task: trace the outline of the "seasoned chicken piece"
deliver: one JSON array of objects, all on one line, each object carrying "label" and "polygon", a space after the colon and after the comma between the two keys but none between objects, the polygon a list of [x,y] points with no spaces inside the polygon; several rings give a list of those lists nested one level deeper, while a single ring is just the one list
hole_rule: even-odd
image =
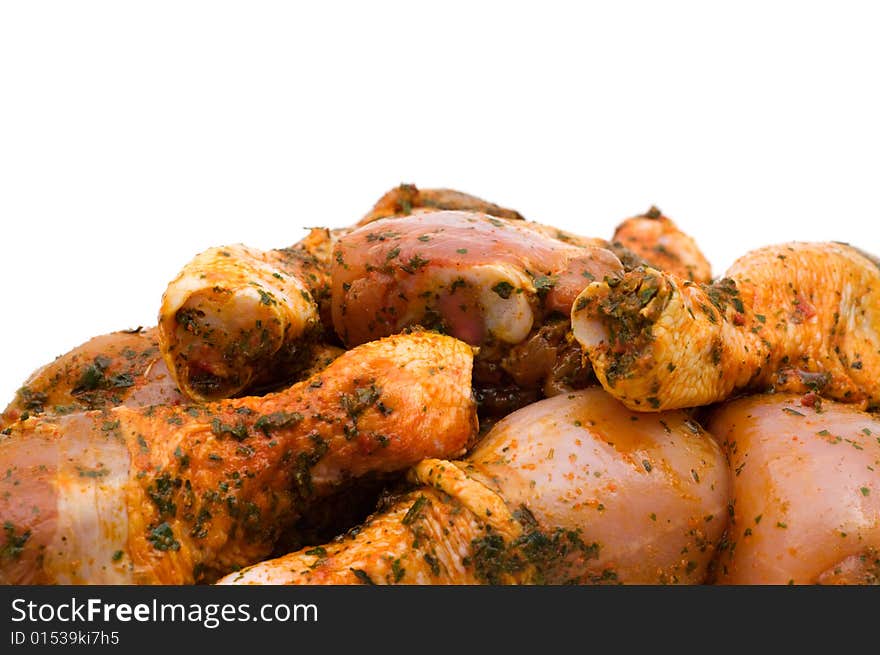
[{"label": "seasoned chicken piece", "polygon": [[543,310],[566,313],[585,282],[621,268],[617,259],[602,247],[582,248],[548,237],[523,222],[508,221],[479,213],[443,211],[377,221],[343,236],[335,245],[331,291],[333,324],[345,344],[354,345],[396,332],[407,326],[419,323],[446,328],[452,335],[476,346],[491,340],[512,344],[523,340]]},{"label": "seasoned chicken piece", "polygon": [[[594,239],[585,247],[546,236],[543,226],[470,212],[442,211],[379,220],[343,236],[336,244],[332,271],[332,316],[337,333],[346,345],[355,345],[418,324],[443,331],[481,348],[474,381],[480,386],[502,389],[507,385],[539,389],[568,345],[568,315],[574,299],[586,283],[622,269],[619,260]],[[562,330],[539,333],[546,323],[561,320]],[[588,381],[587,372],[578,366],[580,376]]]},{"label": "seasoned chicken piece", "polygon": [[848,405],[785,394],[741,398],[712,411],[708,425],[721,442],[729,461],[732,483],[730,531],[717,559],[717,583],[728,584],[880,584],[880,419]]},{"label": "seasoned chicken piece", "polygon": [[498,217],[516,220],[523,220],[522,216],[517,212],[483,200],[465,193],[449,189],[419,189],[413,184],[402,184],[382,196],[368,214],[355,225],[362,226],[379,219],[395,216],[408,216],[415,210],[426,211],[453,210],[479,212]]},{"label": "seasoned chicken piece", "polygon": [[310,357],[306,361],[303,369],[299,375],[297,381],[305,379],[316,375],[325,369],[340,356],[346,352],[343,348],[323,342],[315,343],[310,352]]},{"label": "seasoned chicken piece", "polygon": [[[350,244],[365,232],[344,228],[329,231],[317,229],[293,248],[265,252],[238,246],[212,249],[197,256],[167,288],[160,314],[160,344],[166,361],[184,394],[196,400],[218,399],[271,388],[295,378],[322,325],[332,331],[330,292],[330,259],[332,246],[340,238]],[[402,185],[387,193],[358,225],[363,226],[385,217],[459,210],[484,213],[483,218],[508,226],[507,219],[515,221],[517,234],[497,241],[513,253],[514,265],[528,264],[535,271],[538,295],[547,295],[546,310],[568,315],[572,298],[584,288],[584,275],[601,256],[576,251],[608,247],[630,263],[643,261],[622,245],[578,236],[547,226],[525,222],[518,213],[450,189],[419,189],[411,185]],[[485,405],[511,409],[536,398],[535,391],[543,383],[545,394],[581,387],[590,380],[589,369],[581,365],[570,331],[545,330],[537,323],[527,340],[530,311],[503,312],[494,318],[495,332],[501,332],[508,323],[513,326],[513,343],[529,342],[508,354],[510,339],[502,336],[499,347],[483,348],[478,376],[492,379]],[[677,261],[679,246],[696,248],[688,237],[669,224],[660,234],[643,229],[641,249],[667,250],[666,261]],[[456,300],[439,309],[441,322],[450,318],[463,329],[462,339],[481,341],[479,321],[466,320],[467,305]],[[543,274],[544,261],[526,254],[540,240],[556,259],[587,258],[587,267],[574,260],[569,267]],[[598,267],[601,273],[620,264],[607,254]],[[501,295],[506,295],[511,280],[502,278]],[[376,338],[371,329],[355,342]],[[475,271],[478,283],[488,271]],[[489,266],[495,263],[489,256],[480,265]],[[483,308],[498,306],[495,301],[482,303]],[[450,280],[440,279],[438,285],[450,285]],[[680,255],[685,261],[692,255],[689,251]],[[462,268],[471,269],[473,263],[463,262]],[[458,242],[455,258],[463,254]],[[515,306],[519,298],[501,305]],[[544,364],[540,371],[532,365],[537,362]],[[425,319],[439,318],[429,311]],[[381,330],[382,336],[396,331]]]},{"label": "seasoned chicken piece", "polygon": [[261,251],[240,245],[213,248],[196,256],[169,285],[164,295],[159,316],[159,335],[162,354],[181,391],[188,397],[200,401],[224,398],[272,386],[292,379],[303,369],[313,346],[322,333],[320,304],[327,296],[329,278],[326,265],[331,237],[326,230],[316,229],[298,245],[288,249]]},{"label": "seasoned chicken piece", "polygon": [[[152,405],[178,405],[187,402],[178,389],[159,352],[156,328],[143,329],[139,328],[95,337],[39,369],[28,378],[0,417],[0,431],[16,421],[39,415],[61,415],[97,409],[108,409],[115,406],[144,407]],[[325,343],[315,343],[298,378],[304,379],[321,371],[345,351],[341,348]]]},{"label": "seasoned chicken piece", "polygon": [[13,400],[0,417],[0,431],[17,420],[44,414],[62,414],[124,405],[136,407],[158,404],[180,404],[183,400],[160,355],[156,328],[144,330],[139,328],[95,337],[37,370],[25,381]]},{"label": "seasoned chicken piece", "polygon": [[665,216],[655,207],[651,207],[645,214],[629,218],[621,223],[617,228],[612,239],[613,246],[623,246],[642,258],[653,267],[684,279],[700,283],[709,283],[712,278],[710,264],[698,247],[693,238],[682,232],[672,220]]},{"label": "seasoned chicken piece", "polygon": [[464,461],[424,460],[411,471],[411,478],[423,486],[391,502],[360,527],[326,545],[303,550],[232,573],[220,582],[228,584],[375,584],[578,583],[701,583],[727,523],[728,470],[719,446],[686,413],[634,414],[597,387],[535,403],[502,419]]},{"label": "seasoned chicken piece", "polygon": [[[291,248],[263,251],[238,245],[213,248],[195,257],[169,285],[164,295],[159,317],[160,343],[163,355],[182,392],[193,400],[213,400],[271,388],[294,379],[301,370],[322,328],[331,326],[329,298],[329,265],[332,243],[352,228],[313,229],[307,237]],[[503,216],[521,219],[519,214],[460,192],[446,189],[419,189],[411,185],[402,185],[386,194],[359,225],[387,215],[407,215],[416,207],[424,210],[453,209],[478,209]]]},{"label": "seasoned chicken piece", "polygon": [[417,333],[371,342],[345,353],[319,374],[280,393],[185,407],[118,408],[51,418],[33,418],[14,424],[0,441],[0,512],[5,528],[0,540],[0,583],[188,583],[213,580],[223,574],[267,557],[281,534],[312,503],[331,494],[353,479],[406,469],[426,457],[460,456],[477,430],[470,384],[473,351],[466,344],[443,335]]},{"label": "seasoned chicken piece", "polygon": [[640,269],[590,284],[577,299],[572,312],[573,334],[584,348],[603,387],[633,409],[654,410],[696,406],[721,401],[737,391],[773,388],[803,391],[814,390],[837,400],[880,404],[880,268],[870,257],[843,243],[792,243],[758,249],[739,259],[719,282],[701,286],[652,269]]}]

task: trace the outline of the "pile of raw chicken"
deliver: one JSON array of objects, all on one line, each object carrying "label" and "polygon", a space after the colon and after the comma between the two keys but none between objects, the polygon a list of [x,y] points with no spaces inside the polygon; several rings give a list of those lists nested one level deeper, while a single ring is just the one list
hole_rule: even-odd
[{"label": "pile of raw chicken", "polygon": [[315,229],[296,245],[266,252],[239,245],[214,248],[196,256],[166,288],[156,327],[98,336],[37,371],[26,381],[0,419],[0,583],[270,584],[847,584],[880,582],[880,419],[870,411],[880,406],[880,263],[870,255],[841,243],[785,243],[746,253],[718,279],[694,242],[656,209],[623,222],[610,240],[579,236],[523,219],[519,213],[459,192],[402,186],[387,193],[361,221],[345,229]]}]

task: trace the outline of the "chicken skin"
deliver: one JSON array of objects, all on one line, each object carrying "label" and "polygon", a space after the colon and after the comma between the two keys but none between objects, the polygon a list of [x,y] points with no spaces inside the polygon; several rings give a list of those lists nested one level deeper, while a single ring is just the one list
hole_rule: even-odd
[{"label": "chicken skin", "polygon": [[139,328],[95,337],[37,370],[25,381],[13,400],[0,417],[0,431],[15,421],[43,414],[61,414],[113,407],[119,405],[138,407],[153,405],[176,405],[184,401],[159,352],[156,328],[144,330]]},{"label": "chicken skin", "polygon": [[[355,227],[314,231],[293,248],[263,252],[240,245],[214,248],[197,256],[167,288],[159,318],[160,345],[167,365],[187,398],[209,400],[264,391],[295,379],[318,336],[338,333],[348,346],[397,332],[399,328],[417,323],[443,328],[449,323],[455,335],[482,348],[477,377],[491,379],[491,386],[481,385],[485,405],[502,414],[538,397],[585,386],[592,378],[568,329],[570,305],[589,277],[619,268],[620,262],[603,250],[608,249],[630,266],[647,262],[685,266],[702,257],[690,237],[681,233],[668,219],[646,219],[661,230],[631,227],[622,238],[641,252],[660,254],[646,261],[620,243],[575,235],[552,227],[524,221],[519,213],[450,189],[419,189],[412,185],[402,185],[386,193]],[[348,248],[362,249],[362,238],[391,241],[369,227],[378,220],[429,222],[426,213],[440,213],[440,223],[454,215],[486,223],[488,230],[470,225],[464,231],[441,226],[431,247],[426,245],[427,234],[404,233],[398,241],[418,239],[412,258],[393,263],[381,247],[367,248],[361,269],[338,264]],[[401,289],[389,311],[399,311],[401,304],[413,305],[400,320],[391,320],[358,291],[353,293],[367,302],[354,305],[350,321],[343,321],[339,309],[340,285],[366,286],[374,281],[370,273],[389,270],[397,263],[410,279],[391,281],[404,287],[425,286],[421,293],[434,291],[440,301],[435,308],[428,298],[403,300]],[[444,258],[427,267],[417,251],[425,248]],[[337,300],[331,303],[331,286],[335,287]],[[435,291],[450,286],[456,294]],[[493,248],[483,248],[483,240],[488,238]]]},{"label": "chicken skin", "polygon": [[712,411],[708,425],[721,442],[729,461],[732,483],[730,531],[717,559],[717,583],[728,584],[880,584],[880,419],[851,406],[825,400],[820,404],[791,393],[741,398]]},{"label": "chicken skin", "polygon": [[709,283],[712,277],[710,264],[692,237],[682,232],[672,220],[665,216],[655,207],[651,207],[645,214],[632,217],[622,222],[617,228],[612,239],[612,243],[629,249],[653,267],[684,279],[699,283]]},{"label": "chicken skin", "polygon": [[531,404],[501,420],[463,461],[425,460],[412,469],[410,476],[421,487],[390,502],[363,525],[327,545],[306,549],[232,573],[220,582],[227,584],[415,584],[636,583],[702,583],[727,521],[728,469],[718,444],[684,413],[635,414],[596,387]]},{"label": "chicken skin", "polygon": [[159,316],[159,340],[165,361],[180,389],[189,398],[201,401],[230,397],[292,379],[307,360],[312,347],[322,336],[319,299],[324,297],[328,279],[322,257],[330,238],[326,230],[314,230],[305,241],[290,249],[261,251],[240,245],[213,248],[196,256],[166,288]]},{"label": "chicken skin", "polygon": [[374,206],[355,226],[359,227],[380,219],[398,216],[407,216],[416,211],[428,211],[451,210],[479,212],[506,219],[523,220],[522,215],[517,212],[459,191],[448,189],[419,189],[413,184],[402,184],[383,195]]},{"label": "chicken skin", "polygon": [[603,387],[631,408],[649,411],[698,406],[720,401],[741,390],[816,391],[832,399],[874,405],[880,402],[880,267],[873,258],[848,245],[836,243],[792,243],[758,249],[737,260],[724,278],[712,285],[698,285],[652,269],[642,268],[590,284],[576,300],[572,313],[573,334],[585,350]]},{"label": "chicken skin", "polygon": [[190,406],[117,407],[110,410],[30,419],[14,424],[0,440],[0,467],[8,473],[0,479],[0,513],[5,523],[0,540],[0,583],[150,583],[183,584],[209,580],[269,556],[279,536],[310,504],[360,477],[405,470],[425,457],[459,457],[477,431],[470,384],[473,351],[465,343],[438,334],[414,333],[371,342],[343,354],[322,372],[279,393]]},{"label": "chicken skin", "polygon": [[[189,402],[179,391],[160,354],[156,328],[120,331],[96,337],[75,348],[34,372],[24,383],[0,417],[0,431],[16,421],[39,415],[60,415],[118,406],[143,407],[154,405],[177,405]],[[304,379],[324,369],[345,350],[338,347],[321,342],[314,344],[297,378]]]},{"label": "chicken skin", "polygon": [[586,249],[551,238],[522,221],[507,221],[480,213],[443,211],[380,220],[346,234],[335,244],[331,291],[333,323],[340,338],[349,346],[392,334],[413,323],[445,328],[452,335],[476,346],[492,340],[513,344],[522,341],[537,321],[541,309],[566,313],[585,282],[622,269],[617,259],[595,241],[597,247]]},{"label": "chicken skin", "polygon": [[[194,401],[213,400],[266,390],[297,378],[324,328],[331,326],[329,299],[330,282],[329,268],[332,243],[352,228],[313,229],[307,237],[290,248],[262,251],[239,244],[213,248],[196,256],[166,288],[159,316],[160,346],[166,363],[183,394]],[[521,218],[518,213],[463,193],[447,189],[418,189],[412,185],[401,185],[386,194],[359,224],[365,224],[381,216],[410,214],[414,207],[425,210],[456,209],[480,209],[512,218]]]},{"label": "chicken skin", "polygon": [[[570,376],[585,385],[590,371],[582,369],[577,345],[566,339],[571,303],[586,283],[623,268],[601,240],[588,240],[590,245],[577,245],[546,235],[544,226],[471,212],[441,211],[375,221],[340,238],[334,249],[331,296],[333,323],[344,344],[355,345],[416,325],[437,329],[480,347],[474,382],[481,388],[503,389],[510,384],[538,390],[557,367],[566,348],[578,354]],[[503,414],[517,407],[503,407]]]},{"label": "chicken skin", "polygon": [[263,251],[240,244],[212,248],[194,257],[166,287],[157,326],[97,336],[32,373],[0,417],[0,584],[681,584],[880,584],[880,259],[844,243],[784,243],[748,252],[718,279],[695,241],[655,207],[621,222],[610,239],[591,238],[525,219],[518,211],[454,190],[403,184],[385,193],[365,216],[342,228],[315,228],[291,247]]}]

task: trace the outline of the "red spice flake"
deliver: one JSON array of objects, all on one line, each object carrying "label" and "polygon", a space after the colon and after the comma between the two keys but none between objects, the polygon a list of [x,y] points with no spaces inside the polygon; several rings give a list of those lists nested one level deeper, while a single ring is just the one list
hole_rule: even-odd
[{"label": "red spice flake", "polygon": [[820,404],[821,400],[817,394],[813,392],[809,392],[802,397],[800,401],[801,406],[811,408],[815,407]]},{"label": "red spice flake", "polygon": [[794,311],[791,316],[792,323],[799,324],[804,322],[804,321],[816,316],[816,310],[812,303],[800,294],[798,294],[794,306]]}]

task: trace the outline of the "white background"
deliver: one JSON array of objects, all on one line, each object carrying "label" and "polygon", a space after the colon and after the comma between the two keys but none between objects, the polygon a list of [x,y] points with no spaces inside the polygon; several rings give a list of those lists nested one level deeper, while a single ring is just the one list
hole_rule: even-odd
[{"label": "white background", "polygon": [[265,249],[298,241],[305,225],[345,226],[361,216],[384,191],[402,181],[457,188],[518,209],[527,217],[593,236],[609,237],[618,221],[655,203],[697,239],[719,273],[749,248],[778,241],[837,239],[880,253],[880,36],[871,3],[692,2],[518,3],[460,2],[424,3],[121,2],[29,2],[0,4],[0,332],[0,406],[34,368],[94,335],[128,327],[153,325],[165,285],[192,255],[212,245],[242,241]]}]

